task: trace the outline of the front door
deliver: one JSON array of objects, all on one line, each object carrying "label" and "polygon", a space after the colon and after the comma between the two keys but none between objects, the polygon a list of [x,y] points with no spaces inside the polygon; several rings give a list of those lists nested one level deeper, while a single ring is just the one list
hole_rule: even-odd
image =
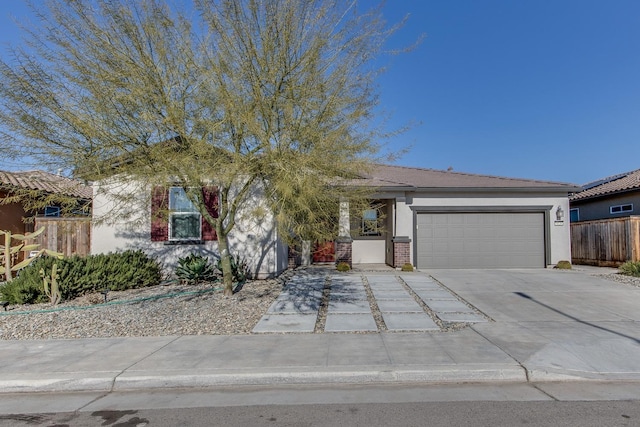
[{"label": "front door", "polygon": [[324,242],[316,242],[314,246],[312,257],[314,263],[322,263],[335,262],[335,245],[333,241],[326,241]]}]

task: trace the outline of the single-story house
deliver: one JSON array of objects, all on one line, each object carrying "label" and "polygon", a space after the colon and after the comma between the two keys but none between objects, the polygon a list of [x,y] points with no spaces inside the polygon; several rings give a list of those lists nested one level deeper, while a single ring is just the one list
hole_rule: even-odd
[{"label": "single-story house", "polygon": [[[44,231],[33,240],[40,248],[63,253],[68,256],[74,254],[85,255],[89,252],[92,187],[78,180],[38,170],[14,172],[0,171],[0,198],[10,203],[0,203],[0,229],[10,231],[14,234],[23,234],[44,227]],[[25,255],[21,252],[15,256],[20,260]],[[65,202],[64,208],[61,203]],[[5,198],[15,196],[15,198]]]},{"label": "single-story house", "polygon": [[640,214],[640,169],[601,179],[584,185],[581,190],[570,197],[570,218],[572,222],[606,219],[626,217]]},{"label": "single-story house", "polygon": [[[90,213],[89,207],[92,196],[92,187],[77,180],[39,170],[30,171],[0,171],[0,200],[6,197],[21,191],[25,194],[21,197],[29,197],[27,191],[33,191],[33,194],[40,194],[46,197],[47,194],[60,194],[73,197],[78,200],[79,209],[86,209],[77,213],[88,217]],[[61,207],[55,203],[34,211],[29,209],[24,201],[18,201],[0,205],[0,229],[22,234],[33,230],[33,221],[25,223],[24,219],[35,217],[45,217],[52,218],[61,216]]]},{"label": "single-story house", "polygon": [[[409,263],[420,269],[441,268],[543,268],[571,258],[570,231],[568,218],[569,194],[579,190],[576,186],[564,183],[490,176],[390,165],[377,165],[370,173],[362,177],[359,184],[376,188],[370,209],[354,218],[346,204],[340,204],[339,233],[335,240],[335,254],[330,260],[356,264],[381,263],[396,267]],[[130,207],[127,219],[93,223],[91,254],[128,249],[141,249],[161,260],[171,272],[178,258],[190,253],[217,254],[216,235],[197,212],[190,212],[179,187],[172,187],[166,195],[171,213],[168,219],[160,220],[152,214],[157,197],[138,199],[147,201],[145,207],[138,209]],[[230,239],[231,251],[245,259],[255,277],[275,276],[289,267],[289,249],[279,238],[269,214],[257,221],[240,218]],[[108,216],[117,205],[97,183],[94,187],[94,217]],[[254,196],[255,203],[248,203],[246,209],[252,209],[261,202],[258,189]],[[134,194],[143,190],[129,183],[130,188],[119,189]],[[215,195],[210,187],[205,195],[215,205]]]},{"label": "single-story house", "polygon": [[639,261],[640,254],[640,170],[635,170],[601,179],[584,185],[580,191],[570,196],[570,209],[572,252],[572,262],[576,264],[583,264],[616,267],[627,261]]}]

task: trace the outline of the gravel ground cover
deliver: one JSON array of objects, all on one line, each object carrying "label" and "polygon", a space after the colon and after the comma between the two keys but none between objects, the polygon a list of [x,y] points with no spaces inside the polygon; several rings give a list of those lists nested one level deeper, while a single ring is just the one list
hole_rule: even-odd
[{"label": "gravel ground cover", "polygon": [[0,340],[40,339],[58,339],[182,335],[215,335],[248,334],[280,293],[283,283],[291,275],[288,271],[277,279],[249,281],[231,297],[225,297],[221,289],[214,284],[188,285],[174,283],[124,291],[107,293],[108,302],[104,305],[104,296],[100,293],[92,294],[54,306],[42,304],[19,306],[9,306],[7,312],[0,312]]},{"label": "gravel ground cover", "polygon": [[640,287],[640,277],[636,277],[630,276],[614,273],[608,274],[596,274],[595,276],[604,278],[605,279],[637,287]]}]

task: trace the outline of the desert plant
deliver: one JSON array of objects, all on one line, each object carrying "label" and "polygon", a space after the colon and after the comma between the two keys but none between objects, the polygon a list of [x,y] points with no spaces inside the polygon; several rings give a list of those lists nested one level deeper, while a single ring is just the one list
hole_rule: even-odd
[{"label": "desert plant", "polygon": [[409,263],[402,264],[401,271],[406,272],[410,272],[414,271],[413,265]]},{"label": "desert plant", "polygon": [[571,262],[566,260],[560,260],[562,261],[558,261],[556,265],[553,267],[556,269],[572,269]]},{"label": "desert plant", "polygon": [[90,293],[106,290],[123,290],[159,284],[162,277],[161,269],[158,263],[141,251],[122,251],[124,252],[94,255],[83,257],[75,256],[59,259],[47,256],[38,257],[34,262],[20,271],[20,275],[12,281],[0,287],[0,293],[5,300],[12,304],[23,304],[45,302],[47,297],[43,288],[43,278],[40,274],[40,269],[45,272],[52,271],[53,265],[57,264],[56,272],[59,277],[58,284],[62,300],[72,299]]},{"label": "desert plant", "polygon": [[[233,282],[238,283],[244,283],[249,277],[249,270],[246,261],[238,256],[231,256],[230,259],[231,269]],[[216,267],[219,271],[222,271],[222,260],[219,259],[217,262]]]},{"label": "desert plant", "polygon": [[621,265],[619,268],[620,273],[626,275],[638,277],[640,277],[640,261],[628,261]]},{"label": "desert plant", "polygon": [[203,256],[194,254],[178,259],[178,265],[175,271],[176,276],[182,281],[189,283],[194,283],[212,281],[216,280],[216,270],[212,263],[210,263],[209,259]]},{"label": "desert plant", "polygon": [[1,299],[11,304],[31,304],[45,302],[45,296],[42,291],[42,282],[21,282],[15,279],[14,281],[5,283],[6,284],[0,286],[0,293]]},{"label": "desert plant", "polygon": [[342,272],[346,272],[351,270],[351,269],[350,265],[346,262],[339,262],[336,266],[336,270]]},{"label": "desert plant", "polygon": [[60,302],[61,298],[61,294],[58,283],[57,279],[59,278],[57,271],[57,265],[55,262],[52,267],[51,272],[49,275],[46,274],[44,269],[40,269],[40,275],[43,280],[43,286],[45,295],[49,298],[52,305],[56,305]]},{"label": "desert plant", "polygon": [[56,259],[48,256],[43,256],[34,259],[32,263],[26,267],[20,270],[20,274],[10,282],[8,282],[0,288],[0,294],[4,300],[12,304],[29,304],[46,302],[46,295],[44,294],[43,281],[39,273],[41,270],[50,271]]},{"label": "desert plant", "polygon": [[[26,241],[35,238],[44,231],[44,226],[34,232],[22,234],[14,234],[10,231],[0,230],[0,235],[4,235],[4,244],[0,246],[0,251],[2,251],[2,265],[0,265],[0,274],[4,274],[7,282],[13,281],[13,273],[29,265],[38,257],[42,255],[48,255],[62,258],[63,254],[45,249],[40,249],[34,257],[28,257],[27,253],[36,250],[40,245],[35,243],[27,245]],[[24,259],[16,265],[11,265],[15,257],[19,252],[25,252]]]}]

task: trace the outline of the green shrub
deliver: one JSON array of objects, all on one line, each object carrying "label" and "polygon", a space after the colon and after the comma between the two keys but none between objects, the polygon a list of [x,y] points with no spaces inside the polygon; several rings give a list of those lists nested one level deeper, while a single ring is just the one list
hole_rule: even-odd
[{"label": "green shrub", "polygon": [[[249,271],[248,266],[245,260],[237,256],[231,256],[230,261],[231,262],[232,278],[233,282],[238,283],[244,283],[249,277]],[[222,274],[222,260],[218,258],[216,266],[217,270]]]},{"label": "green shrub", "polygon": [[337,271],[344,272],[350,271],[351,269],[351,268],[348,263],[344,262],[339,262],[336,267]]},{"label": "green shrub", "polygon": [[20,282],[15,279],[13,281],[0,285],[0,299],[8,302],[11,304],[33,304],[47,301],[47,299],[42,288],[42,284],[38,283]]},{"label": "green shrub", "polygon": [[562,261],[558,261],[558,263],[553,267],[556,269],[571,269],[572,267],[570,261],[564,260],[560,260]]},{"label": "green shrub", "polygon": [[123,290],[148,286],[158,284],[161,279],[161,269],[158,263],[141,251],[133,251],[129,250],[124,252],[94,255],[83,257],[75,256],[61,259],[45,256],[38,258],[27,267],[21,270],[17,278],[0,288],[1,298],[12,304],[23,304],[43,302],[47,301],[40,269],[50,272],[54,263],[58,265],[59,284],[62,300],[69,300],[85,294],[105,290]]},{"label": "green shrub", "polygon": [[619,268],[620,273],[626,275],[638,277],[640,277],[640,261],[628,261],[621,265]]},{"label": "green shrub", "polygon": [[401,271],[405,272],[409,272],[414,271],[413,265],[409,263],[405,263],[401,268]]},{"label": "green shrub", "polygon": [[180,258],[178,260],[178,265],[175,271],[176,276],[182,281],[189,283],[196,283],[206,281],[214,281],[216,278],[216,270],[212,263],[209,262],[208,258],[200,255],[191,254],[186,257]]}]

